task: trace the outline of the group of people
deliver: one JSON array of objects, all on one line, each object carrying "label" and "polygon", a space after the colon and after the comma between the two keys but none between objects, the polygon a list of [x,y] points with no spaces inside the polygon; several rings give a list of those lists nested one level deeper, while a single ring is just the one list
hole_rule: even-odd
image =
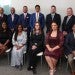
[{"label": "group of people", "polygon": [[[49,66],[49,73],[50,75],[54,75],[54,74],[56,70],[56,65],[58,61],[59,57],[60,59],[63,53],[68,57],[68,61],[71,68],[72,74],[73,75],[75,75],[75,70],[73,58],[75,57],[75,17],[73,13],[73,9],[71,7],[67,8],[67,16],[65,16],[63,22],[61,26],[61,16],[56,11],[56,6],[52,5],[51,7],[50,14],[47,15],[45,21],[44,13],[43,15],[40,11],[40,7],[41,6],[37,5],[35,7],[35,13],[31,14],[28,13],[28,7],[26,6],[23,7],[23,13],[21,15],[17,15],[15,12],[15,8],[13,6],[10,10],[11,14],[8,15],[4,14],[4,11],[2,7],[0,7],[0,54],[1,56],[4,55],[6,50],[10,48],[12,49],[11,54],[11,66],[15,66],[13,67],[18,68],[21,70],[23,65],[23,54],[26,48],[29,56],[29,64],[27,70],[29,71],[33,71],[33,73],[36,73],[37,61],[37,55],[39,52],[43,52],[45,56],[45,58]],[[44,30],[45,24],[47,29],[46,33],[46,37],[45,38]],[[26,47],[27,45],[27,49]]]}]

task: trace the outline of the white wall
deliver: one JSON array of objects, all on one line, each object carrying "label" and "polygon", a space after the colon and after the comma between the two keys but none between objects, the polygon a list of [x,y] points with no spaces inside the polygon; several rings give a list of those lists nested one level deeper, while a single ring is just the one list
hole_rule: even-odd
[{"label": "white wall", "polygon": [[74,15],[75,13],[75,0],[11,0],[11,6],[15,7],[16,9],[16,13],[18,13],[18,14],[22,13],[22,7],[25,5],[27,5],[29,9],[29,13],[31,13],[35,11],[34,8],[35,10],[35,5],[38,4],[41,6],[41,12],[45,14],[46,17],[46,13],[47,15],[50,11],[50,7],[53,5],[55,5],[57,7],[57,11],[60,15],[61,13],[62,18],[63,20],[63,18],[66,14],[66,10],[68,7],[72,7],[74,11]]}]

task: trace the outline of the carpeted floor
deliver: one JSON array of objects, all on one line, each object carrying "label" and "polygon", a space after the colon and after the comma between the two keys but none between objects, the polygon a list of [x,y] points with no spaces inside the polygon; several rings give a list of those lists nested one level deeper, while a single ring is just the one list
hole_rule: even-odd
[{"label": "carpeted floor", "polygon": [[[22,71],[20,71],[16,69],[15,68],[10,66],[11,65],[8,65],[7,57],[6,56],[1,58],[0,59],[0,75],[32,75],[34,74],[30,71],[27,71],[27,67],[28,61],[26,61],[24,66],[23,67]],[[71,75],[69,71],[66,67],[66,63],[63,59],[63,61],[60,65],[58,62],[56,73],[55,71],[55,75]],[[43,60],[43,65],[41,67],[40,60],[37,67],[37,74],[35,75],[49,75],[49,71],[47,63],[46,64],[45,60]]]}]

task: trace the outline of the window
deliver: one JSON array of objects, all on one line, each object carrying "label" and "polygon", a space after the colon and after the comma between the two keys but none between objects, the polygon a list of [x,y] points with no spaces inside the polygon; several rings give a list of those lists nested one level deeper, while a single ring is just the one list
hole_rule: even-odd
[{"label": "window", "polygon": [[2,6],[2,7],[6,5],[9,5],[10,7],[11,0],[0,0],[0,6]]}]

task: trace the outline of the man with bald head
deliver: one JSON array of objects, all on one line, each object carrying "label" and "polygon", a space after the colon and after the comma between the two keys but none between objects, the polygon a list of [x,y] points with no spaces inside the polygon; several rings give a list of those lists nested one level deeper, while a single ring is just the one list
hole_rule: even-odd
[{"label": "man with bald head", "polygon": [[18,16],[15,12],[15,8],[13,6],[10,10],[11,14],[9,14],[7,19],[8,21],[8,25],[12,32],[14,32],[15,28],[18,23],[19,15]]},{"label": "man with bald head", "polygon": [[0,26],[3,21],[7,22],[7,16],[8,15],[4,14],[4,10],[1,6],[0,9]]}]

